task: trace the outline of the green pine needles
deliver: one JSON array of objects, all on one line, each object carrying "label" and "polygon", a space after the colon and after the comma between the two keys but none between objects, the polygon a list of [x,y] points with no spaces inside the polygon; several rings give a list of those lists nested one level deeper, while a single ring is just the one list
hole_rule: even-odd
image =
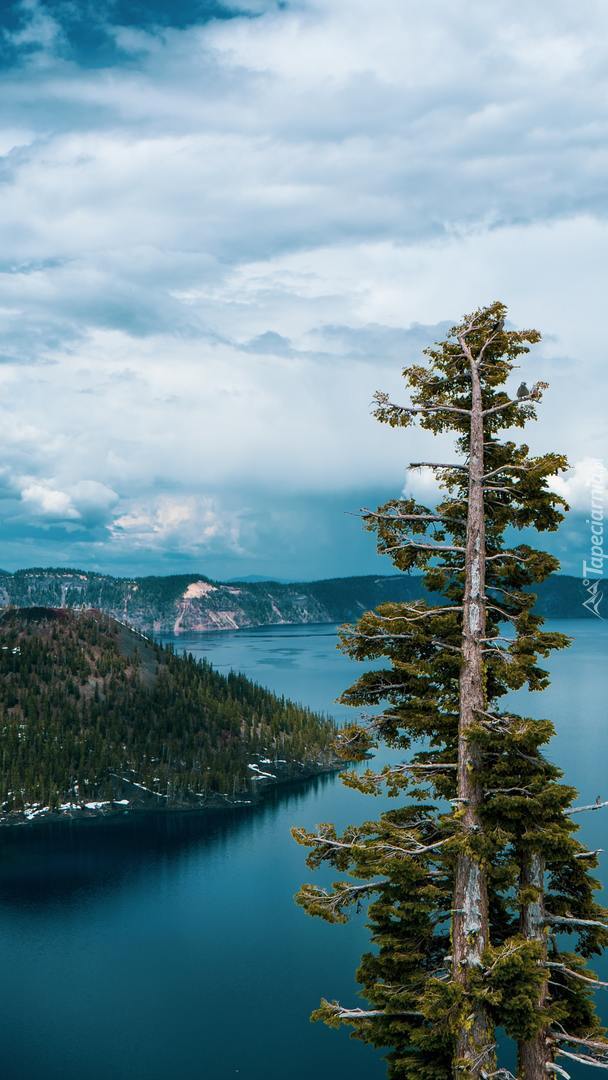
[{"label": "green pine needles", "polygon": [[339,747],[346,761],[364,760],[380,740],[404,753],[400,765],[345,773],[344,783],[373,795],[384,789],[395,798],[395,808],[340,835],[327,823],[312,833],[295,828],[294,838],[311,849],[306,863],[312,868],[327,862],[345,876],[329,890],[306,884],[296,898],[309,913],[340,923],[365,900],[374,950],[363,957],[357,975],[369,1008],[354,1008],[324,1001],[313,1016],[333,1026],[351,1024],[355,1037],[387,1050],[390,1080],[469,1080],[512,1075],[497,1061],[496,1029],[501,1026],[518,1045],[518,1078],[527,1080],[567,1075],[572,1060],[608,1069],[608,1048],[592,1000],[599,982],[585,962],[608,943],[608,913],[595,902],[597,853],[587,851],[577,838],[575,794],[543,752],[553,733],[553,724],[501,709],[501,698],[516,689],[544,690],[549,678],[538,661],[570,643],[564,635],[543,631],[543,619],[534,613],[534,587],[558,568],[553,556],[512,539],[517,530],[555,531],[568,507],[547,482],[568,465],[559,452],[533,456],[526,445],[500,436],[533,420],[546,383],[522,384],[515,394],[504,385],[540,336],[539,332],[505,330],[506,306],[497,302],[464,318],[444,341],[425,351],[427,363],[403,370],[412,404],[396,405],[383,393],[376,394],[376,418],[394,427],[420,426],[433,434],[456,433],[455,462],[432,465],[443,497],[434,510],[406,497],[363,512],[365,527],[376,534],[378,547],[401,571],[422,570],[426,588],[442,597],[440,603],[385,603],[342,630],[341,647],[357,660],[387,660],[383,669],[365,672],[341,700],[368,713],[342,730]]}]

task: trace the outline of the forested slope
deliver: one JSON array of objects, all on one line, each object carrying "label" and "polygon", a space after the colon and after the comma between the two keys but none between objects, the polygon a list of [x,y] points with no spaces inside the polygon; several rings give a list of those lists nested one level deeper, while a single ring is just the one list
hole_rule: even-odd
[{"label": "forested slope", "polygon": [[30,817],[51,811],[69,813],[84,808],[90,812],[115,806],[198,806],[229,799],[250,800],[260,784],[314,774],[332,764],[333,724],[307,709],[276,696],[239,674],[220,675],[207,663],[177,655],[140,637],[101,613],[35,608],[8,610],[0,620],[0,743],[2,762],[0,801],[4,818],[18,812]]}]

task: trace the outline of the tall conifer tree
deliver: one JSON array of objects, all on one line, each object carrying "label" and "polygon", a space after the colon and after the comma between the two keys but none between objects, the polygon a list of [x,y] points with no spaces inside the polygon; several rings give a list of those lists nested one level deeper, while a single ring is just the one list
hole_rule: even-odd
[{"label": "tall conifer tree", "polygon": [[[342,631],[342,648],[355,660],[387,659],[386,667],[364,673],[341,700],[371,711],[343,730],[339,741],[345,760],[364,760],[380,740],[408,757],[379,771],[346,772],[344,783],[373,795],[385,788],[396,800],[395,808],[340,835],[327,823],[313,833],[294,828],[294,837],[311,849],[307,862],[312,869],[326,861],[348,876],[329,889],[304,885],[297,898],[309,913],[340,923],[366,899],[374,952],[364,956],[357,974],[370,1007],[361,1009],[324,1001],[313,1017],[334,1026],[351,1024],[356,1037],[388,1050],[390,1080],[470,1080],[511,1075],[497,1063],[495,1028],[501,1025],[518,1044],[518,1077],[524,1080],[566,1075],[571,1059],[608,1069],[608,1048],[591,999],[599,982],[584,962],[608,943],[606,912],[594,901],[596,854],[577,841],[573,789],[560,783],[561,773],[542,753],[554,730],[551,723],[500,709],[501,697],[516,689],[544,690],[549,680],[538,659],[569,644],[565,635],[543,631],[543,620],[533,612],[533,587],[559,567],[554,557],[517,540],[517,529],[555,530],[563,518],[564,500],[550,489],[547,480],[568,467],[562,453],[533,456],[526,445],[499,436],[532,420],[546,384],[521,385],[515,394],[505,385],[540,333],[505,329],[506,307],[498,302],[465,317],[441,343],[424,351],[428,363],[404,369],[410,404],[393,404],[385,393],[376,394],[376,418],[395,427],[419,426],[433,433],[454,432],[457,461],[413,464],[432,468],[443,495],[435,510],[404,497],[363,513],[364,523],[400,571],[420,570],[436,602],[386,603]],[[562,933],[574,934],[572,952],[562,952]]]}]

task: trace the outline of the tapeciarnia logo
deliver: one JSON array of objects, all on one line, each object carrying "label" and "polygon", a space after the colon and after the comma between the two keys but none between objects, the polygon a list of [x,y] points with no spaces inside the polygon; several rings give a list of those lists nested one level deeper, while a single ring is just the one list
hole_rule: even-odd
[{"label": "tapeciarnia logo", "polygon": [[590,527],[590,561],[583,559],[583,579],[582,583],[587,593],[587,597],[583,602],[583,607],[599,618],[604,619],[599,609],[603,599],[602,587],[605,555],[604,548],[604,514],[605,470],[602,463],[599,459],[594,459],[593,463],[594,467],[589,483],[591,496],[591,506],[590,517],[586,522]]}]

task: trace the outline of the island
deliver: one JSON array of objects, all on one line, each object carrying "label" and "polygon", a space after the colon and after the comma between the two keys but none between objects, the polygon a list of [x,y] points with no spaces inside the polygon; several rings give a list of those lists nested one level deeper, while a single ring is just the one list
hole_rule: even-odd
[{"label": "island", "polygon": [[250,806],[269,787],[336,769],[334,721],[272,693],[238,673],[219,674],[208,662],[177,654],[97,610],[80,611],[36,606],[7,609],[0,618],[0,709],[2,766],[0,800],[0,824],[22,823],[45,819],[68,819],[151,810],[192,810],[224,806]]}]

